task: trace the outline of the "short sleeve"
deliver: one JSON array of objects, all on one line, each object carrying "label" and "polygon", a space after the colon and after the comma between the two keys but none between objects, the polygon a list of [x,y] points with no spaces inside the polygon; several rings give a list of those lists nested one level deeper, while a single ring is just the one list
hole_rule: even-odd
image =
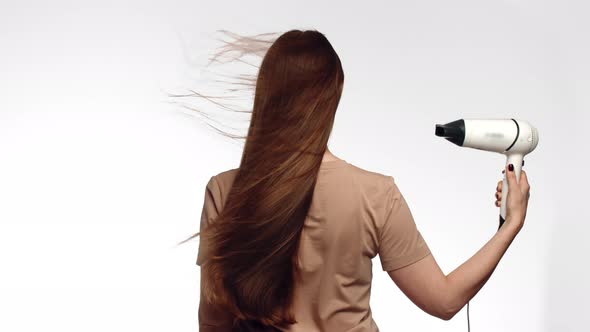
[{"label": "short sleeve", "polygon": [[393,177],[387,176],[387,182],[386,199],[384,219],[379,230],[379,255],[383,271],[390,271],[407,266],[425,257],[430,254],[430,250],[416,225],[408,205],[404,197],[395,182]]},{"label": "short sleeve", "polygon": [[[212,223],[219,213],[218,204],[221,200],[219,188],[215,176],[212,176],[206,186],[200,221],[200,232],[201,232]],[[201,236],[199,236],[199,244],[196,264],[200,266],[208,254],[208,246]]]}]

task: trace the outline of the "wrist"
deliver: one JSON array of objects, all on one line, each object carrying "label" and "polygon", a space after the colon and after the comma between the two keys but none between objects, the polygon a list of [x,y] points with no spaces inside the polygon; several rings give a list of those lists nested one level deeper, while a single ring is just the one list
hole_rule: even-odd
[{"label": "wrist", "polygon": [[522,229],[523,223],[523,219],[521,218],[511,216],[507,216],[506,220],[501,228],[505,227],[516,233],[517,233]]}]

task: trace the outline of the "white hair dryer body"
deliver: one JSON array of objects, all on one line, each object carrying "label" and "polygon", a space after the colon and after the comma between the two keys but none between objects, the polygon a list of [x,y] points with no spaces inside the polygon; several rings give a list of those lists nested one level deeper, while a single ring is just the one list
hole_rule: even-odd
[{"label": "white hair dryer body", "polygon": [[[524,157],[535,149],[538,143],[539,137],[537,129],[524,120],[512,119],[461,119],[442,125],[436,123],[435,130],[435,135],[446,138],[449,141],[459,146],[500,153],[506,155],[506,165],[513,164],[515,174],[518,182],[521,170],[524,163]],[[508,192],[508,187],[506,177],[504,173],[502,188],[502,192],[500,212],[500,228],[504,222],[506,217],[506,196]]]}]

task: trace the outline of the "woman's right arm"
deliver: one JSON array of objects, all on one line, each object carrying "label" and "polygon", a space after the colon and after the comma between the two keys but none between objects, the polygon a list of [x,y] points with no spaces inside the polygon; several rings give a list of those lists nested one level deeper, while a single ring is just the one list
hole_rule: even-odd
[{"label": "woman's right arm", "polygon": [[526,172],[522,171],[518,184],[514,172],[506,170],[509,189],[507,200],[507,214],[505,223],[485,245],[470,258],[445,277],[432,254],[408,266],[387,272],[391,278],[402,291],[410,300],[427,313],[445,320],[451,319],[468,301],[474,297],[487,281],[502,257],[522,227],[525,219],[529,188]]},{"label": "woman's right arm", "polygon": [[487,281],[505,252],[518,232],[515,222],[509,222],[508,218],[505,223],[496,233],[478,252],[448,275],[444,275],[433,256],[430,255],[409,266],[388,272],[391,278],[407,297],[425,312],[445,320],[451,319],[483,286]]}]

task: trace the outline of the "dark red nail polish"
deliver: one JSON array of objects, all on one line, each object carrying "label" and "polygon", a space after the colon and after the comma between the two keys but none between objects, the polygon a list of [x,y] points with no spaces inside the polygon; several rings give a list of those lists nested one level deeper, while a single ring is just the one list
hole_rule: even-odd
[{"label": "dark red nail polish", "polygon": [[503,175],[505,172],[505,170],[502,170]]},{"label": "dark red nail polish", "polygon": [[509,171],[513,171],[514,169],[514,168],[513,164],[509,164],[508,167]]}]

